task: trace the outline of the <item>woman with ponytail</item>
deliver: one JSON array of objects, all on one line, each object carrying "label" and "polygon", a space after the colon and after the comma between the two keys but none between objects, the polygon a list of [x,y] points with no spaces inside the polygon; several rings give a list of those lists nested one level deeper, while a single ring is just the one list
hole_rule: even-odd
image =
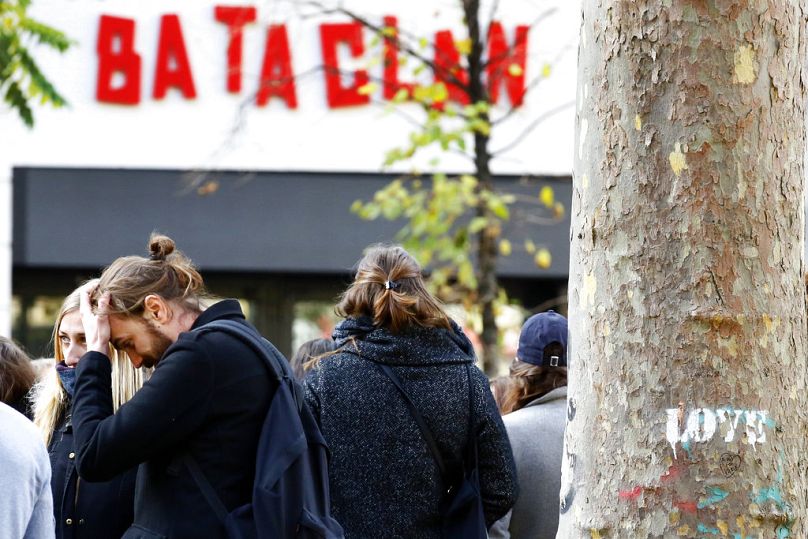
[{"label": "woman with ponytail", "polygon": [[[131,524],[133,517],[136,468],[132,468],[105,482],[89,483],[81,480],[76,472],[72,421],[71,416],[76,367],[86,348],[85,335],[79,311],[79,289],[65,299],[55,321],[53,336],[55,365],[33,389],[34,421],[48,449],[52,470],[51,483],[56,524],[56,538],[87,537],[120,537]],[[143,373],[134,369],[125,355],[109,349],[112,360],[112,397],[114,410],[130,399],[143,383]]]},{"label": "woman with ponytail", "polygon": [[481,499],[486,527],[504,515],[514,502],[517,490],[511,449],[485,375],[474,366],[475,356],[470,342],[426,288],[419,265],[403,248],[396,246],[373,246],[359,263],[353,284],[343,294],[336,311],[345,319],[333,331],[338,350],[320,359],[305,378],[306,399],[319,423],[332,455],[329,467],[332,512],[350,538],[404,537],[437,538],[442,536],[442,519],[447,481],[401,391],[405,391],[432,434],[449,475],[461,473],[467,446],[476,441]]}]

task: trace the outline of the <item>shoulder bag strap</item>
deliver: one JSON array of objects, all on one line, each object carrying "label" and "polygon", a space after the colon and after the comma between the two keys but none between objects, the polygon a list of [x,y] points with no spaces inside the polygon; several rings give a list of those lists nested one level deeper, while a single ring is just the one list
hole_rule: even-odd
[{"label": "shoulder bag strap", "polygon": [[403,387],[400,380],[389,366],[378,363],[375,363],[380,370],[389,378],[401,394],[410,413],[417,423],[422,435],[428,446],[437,464],[440,471],[441,477],[446,478],[446,466],[435,441],[431,431],[426,424],[424,419]]},{"label": "shoulder bag strap", "polygon": [[191,476],[209,505],[216,515],[219,520],[223,525],[227,517],[228,512],[215,490],[208,480],[204,473],[197,462],[190,453],[186,453],[182,459],[184,463],[189,471]]}]

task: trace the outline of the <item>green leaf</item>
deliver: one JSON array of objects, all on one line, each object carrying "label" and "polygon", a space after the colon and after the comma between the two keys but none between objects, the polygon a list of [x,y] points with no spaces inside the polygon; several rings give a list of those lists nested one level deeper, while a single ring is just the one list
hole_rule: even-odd
[{"label": "green leaf", "polygon": [[470,222],[468,226],[469,232],[475,234],[483,230],[488,224],[488,220],[484,217],[474,217]]},{"label": "green leaf", "polygon": [[507,220],[509,217],[509,211],[507,206],[500,197],[493,196],[488,199],[488,206],[490,210],[494,213],[494,215],[503,220]]},{"label": "green leaf", "polygon": [[378,90],[379,85],[374,82],[369,82],[357,88],[357,93],[360,95],[370,95],[374,93]]}]

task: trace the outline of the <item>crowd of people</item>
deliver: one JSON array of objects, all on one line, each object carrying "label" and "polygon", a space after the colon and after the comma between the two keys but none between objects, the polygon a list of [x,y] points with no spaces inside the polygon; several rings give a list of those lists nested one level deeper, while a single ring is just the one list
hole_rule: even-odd
[{"label": "crowd of people", "polygon": [[[556,536],[568,364],[566,318],[552,311],[534,315],[525,322],[509,375],[490,380],[476,367],[472,343],[429,291],[418,263],[400,246],[372,246],[358,263],[354,279],[335,307],[341,319],[330,338],[305,343],[287,364],[272,367],[273,348],[246,319],[237,300],[212,301],[196,268],[168,237],[154,233],[149,242],[149,256],[123,256],[65,299],[53,329],[54,364],[37,382],[28,357],[11,340],[0,338],[0,461],[0,538],[96,537],[155,538],[233,537],[233,529],[247,521],[255,537],[283,520],[295,537],[402,538],[479,537],[547,538]],[[307,481],[271,491],[272,496],[297,497],[294,514],[266,516],[262,510],[267,479],[294,468]],[[293,416],[306,435],[275,452],[277,463],[261,460],[269,431]],[[298,444],[328,447],[322,490],[315,489],[319,461],[304,467]]]}]

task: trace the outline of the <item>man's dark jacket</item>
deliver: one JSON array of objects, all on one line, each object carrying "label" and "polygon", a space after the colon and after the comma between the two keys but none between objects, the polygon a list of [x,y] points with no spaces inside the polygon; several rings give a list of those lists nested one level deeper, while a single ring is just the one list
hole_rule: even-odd
[{"label": "man's dark jacket", "polygon": [[163,355],[150,378],[136,395],[113,415],[110,381],[110,363],[105,355],[90,351],[79,362],[73,409],[77,463],[80,476],[90,481],[106,480],[140,462],[136,486],[134,523],[125,535],[124,539],[164,537],[174,538],[225,537],[224,530],[182,462],[183,455],[189,453],[197,461],[228,510],[250,502],[253,482],[257,444],[262,425],[276,387],[263,360],[239,340],[223,333],[193,331],[214,320],[231,319],[252,327],[245,319],[237,301],[225,299],[200,314],[189,332],[182,333]]},{"label": "man's dark jacket", "polygon": [[440,535],[440,503],[445,489],[436,463],[416,423],[394,385],[373,363],[382,363],[391,367],[424,417],[445,459],[460,460],[469,435],[469,384],[467,367],[471,366],[474,413],[479,452],[480,490],[488,526],[507,513],[515,501],[517,493],[516,470],[508,438],[484,374],[473,365],[474,353],[471,344],[461,330],[454,324],[452,330],[414,327],[396,335],[374,325],[370,318],[344,320],[333,333],[340,351],[323,359],[305,378],[306,399],[319,424],[331,452],[329,467],[332,513],[343,527],[348,539],[438,539]]}]

